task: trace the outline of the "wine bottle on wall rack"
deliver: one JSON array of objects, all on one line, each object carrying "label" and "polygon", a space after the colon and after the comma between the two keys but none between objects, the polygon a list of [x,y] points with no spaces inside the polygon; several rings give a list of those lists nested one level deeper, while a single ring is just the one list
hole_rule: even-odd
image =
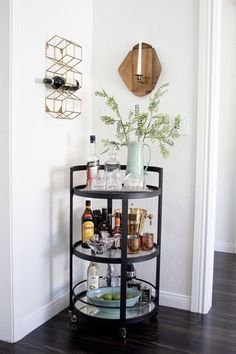
[{"label": "wine bottle on wall rack", "polygon": [[51,78],[45,78],[44,77],[43,82],[51,87],[51,88],[56,89],[60,89],[60,88],[66,91],[76,91],[80,88],[78,80],[72,79],[66,79],[62,77],[58,76],[55,76]]},{"label": "wine bottle on wall rack", "polygon": [[89,248],[88,244],[87,243],[89,239],[94,239],[94,221],[93,214],[91,208],[91,202],[90,200],[86,200],[85,204],[85,208],[84,212],[82,216],[81,222],[82,226],[82,247],[85,248]]}]

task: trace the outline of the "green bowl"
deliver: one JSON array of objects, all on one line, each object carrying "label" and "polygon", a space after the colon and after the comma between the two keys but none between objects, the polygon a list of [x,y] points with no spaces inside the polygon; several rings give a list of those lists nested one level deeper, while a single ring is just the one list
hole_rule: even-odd
[{"label": "green bowl", "polygon": [[[113,296],[116,294],[120,294],[120,287],[104,287],[106,288],[101,288],[93,290],[88,291],[87,293],[87,297],[90,303],[99,307],[101,311],[108,313],[119,313],[120,309],[120,300],[105,300],[101,297],[105,294],[110,294]],[[138,302],[140,295],[140,291],[136,289],[131,288],[127,288],[126,291],[126,295],[128,294],[133,297],[131,298],[126,299],[126,306],[129,307],[134,305]],[[105,307],[100,307],[100,306],[104,306]]]}]

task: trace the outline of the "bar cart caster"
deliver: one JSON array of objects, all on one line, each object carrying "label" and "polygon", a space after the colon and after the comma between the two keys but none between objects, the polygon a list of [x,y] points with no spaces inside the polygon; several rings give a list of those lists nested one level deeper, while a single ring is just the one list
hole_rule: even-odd
[{"label": "bar cart caster", "polygon": [[78,316],[75,314],[70,310],[69,309],[68,314],[69,318],[71,322],[71,323],[76,324],[78,321]]},{"label": "bar cart caster", "polygon": [[126,338],[127,333],[126,328],[120,328],[120,335],[123,340],[127,339]]},{"label": "bar cart caster", "polygon": [[158,311],[155,311],[153,315],[151,316],[149,320],[150,320],[151,323],[157,323],[158,321]]}]

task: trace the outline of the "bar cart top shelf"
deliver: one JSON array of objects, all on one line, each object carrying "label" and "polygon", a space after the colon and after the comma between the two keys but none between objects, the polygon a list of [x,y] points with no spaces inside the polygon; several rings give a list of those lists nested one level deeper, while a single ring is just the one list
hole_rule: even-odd
[{"label": "bar cart top shelf", "polygon": [[[76,186],[72,188],[72,193],[78,196],[90,198],[105,199],[139,199],[156,197],[161,195],[162,191],[160,185],[160,179],[158,186],[152,185],[147,185],[145,189],[141,189],[135,190],[137,189],[128,190],[124,188],[120,190],[92,190],[87,188],[85,184]],[[162,174],[163,169],[159,167],[149,166],[147,169],[148,173],[151,172],[158,173],[160,178],[160,174]],[[71,173],[79,171],[86,171],[86,165],[79,165],[77,166],[71,167]],[[127,165],[121,165],[121,170],[125,170]],[[104,169],[104,165],[101,165],[100,168],[102,170]]]},{"label": "bar cart top shelf", "polygon": [[161,194],[161,188],[154,186],[148,185],[145,189],[141,189],[137,190],[136,189],[132,190],[123,189],[119,190],[93,190],[86,188],[86,185],[80,185],[73,188],[73,193],[78,196],[90,198],[113,199],[138,199],[149,198],[154,197]]}]

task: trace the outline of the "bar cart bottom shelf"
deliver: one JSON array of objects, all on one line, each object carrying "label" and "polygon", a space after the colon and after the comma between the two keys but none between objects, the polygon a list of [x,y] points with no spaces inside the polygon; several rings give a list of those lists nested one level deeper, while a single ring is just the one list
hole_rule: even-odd
[{"label": "bar cart bottom shelf", "polygon": [[[91,305],[86,305],[78,300],[74,303],[74,313],[79,317],[83,317],[91,319],[108,320],[112,321],[116,321],[116,322],[120,320],[120,313],[117,311],[104,312],[101,308]],[[126,323],[132,323],[141,321],[151,316],[157,312],[157,307],[153,301],[149,303],[139,307],[131,308],[126,310]]]}]

